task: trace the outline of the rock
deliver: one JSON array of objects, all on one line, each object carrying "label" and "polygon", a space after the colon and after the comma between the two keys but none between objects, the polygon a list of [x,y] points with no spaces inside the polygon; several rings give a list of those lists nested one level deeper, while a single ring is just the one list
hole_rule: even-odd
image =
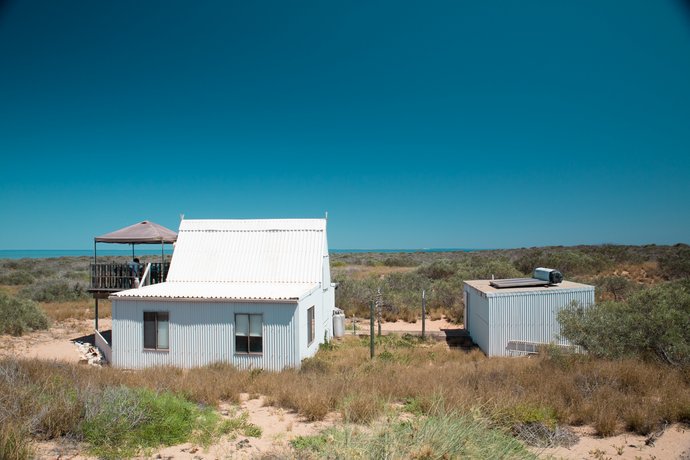
[{"label": "rock", "polygon": [[227,410],[221,410],[220,413],[223,416],[229,416],[229,411]]}]

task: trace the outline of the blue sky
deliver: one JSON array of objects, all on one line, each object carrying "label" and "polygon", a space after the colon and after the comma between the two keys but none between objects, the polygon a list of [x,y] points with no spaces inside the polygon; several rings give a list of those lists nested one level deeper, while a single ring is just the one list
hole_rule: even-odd
[{"label": "blue sky", "polygon": [[486,248],[597,243],[664,244],[690,241],[690,14],[682,2],[656,1],[333,2],[329,1],[185,2],[169,1],[44,1],[0,2],[0,249],[90,248],[94,236],[146,219],[177,229],[180,213],[189,218],[318,217],[329,211],[329,241],[332,248],[407,248],[440,247]]}]

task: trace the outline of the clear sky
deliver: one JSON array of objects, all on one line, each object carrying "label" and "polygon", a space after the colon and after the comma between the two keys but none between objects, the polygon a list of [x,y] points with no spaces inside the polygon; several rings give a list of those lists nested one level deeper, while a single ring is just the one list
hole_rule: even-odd
[{"label": "clear sky", "polygon": [[147,218],[176,230],[181,212],[188,218],[320,217],[328,210],[331,248],[492,248],[561,244],[690,242],[690,14],[685,3],[659,0],[583,1],[258,1],[0,1],[0,249],[90,248],[93,237]]}]

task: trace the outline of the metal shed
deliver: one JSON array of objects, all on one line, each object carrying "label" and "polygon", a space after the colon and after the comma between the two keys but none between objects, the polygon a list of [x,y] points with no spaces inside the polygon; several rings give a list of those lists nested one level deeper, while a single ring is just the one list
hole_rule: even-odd
[{"label": "metal shed", "polygon": [[316,353],[319,344],[332,336],[332,313],[334,306],[334,286],[331,282],[325,219],[283,219],[279,220],[182,220],[167,279],[162,283],[112,294],[112,366],[132,368],[166,365],[188,368],[226,361],[240,368],[258,368],[277,371],[289,367],[299,367],[301,360]]},{"label": "metal shed", "polygon": [[570,345],[568,341],[559,337],[560,326],[557,320],[557,312],[576,301],[585,306],[594,304],[594,286],[565,281],[557,285],[499,289],[490,285],[491,280],[470,280],[464,282],[465,326],[473,340],[488,356],[510,356],[534,352],[542,345],[551,343],[566,346]]}]

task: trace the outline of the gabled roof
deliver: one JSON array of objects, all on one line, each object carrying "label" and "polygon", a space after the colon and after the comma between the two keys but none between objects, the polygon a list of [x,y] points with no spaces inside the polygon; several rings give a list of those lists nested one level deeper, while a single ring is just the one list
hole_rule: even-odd
[{"label": "gabled roof", "polygon": [[327,280],[323,280],[325,258],[328,254],[325,219],[272,219],[268,220],[185,220],[181,222],[177,240],[166,282],[141,288],[119,292],[112,296],[123,300],[140,298],[161,299],[220,299],[256,301],[298,301]]},{"label": "gabled roof", "polygon": [[325,219],[273,219],[269,220],[182,220],[167,280],[173,282],[244,282],[267,283],[321,283],[323,274],[322,268],[327,251]]}]

